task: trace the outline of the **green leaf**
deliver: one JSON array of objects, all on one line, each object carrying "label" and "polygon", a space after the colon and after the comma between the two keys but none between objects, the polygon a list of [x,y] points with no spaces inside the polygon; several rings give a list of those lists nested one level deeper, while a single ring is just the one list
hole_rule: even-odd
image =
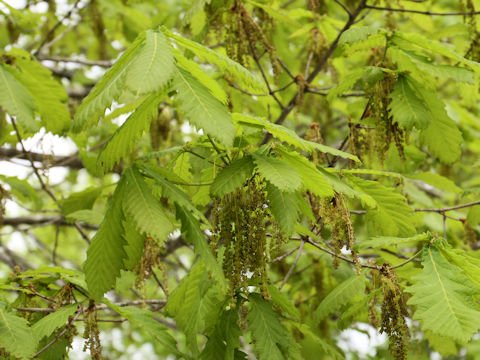
[{"label": "green leaf", "polygon": [[461,154],[461,150],[460,146],[463,140],[462,135],[456,124],[448,115],[445,109],[445,104],[433,93],[429,92],[422,95],[431,111],[433,120],[427,128],[421,132],[421,139],[428,147],[429,152],[430,152],[441,161],[447,164],[450,164],[458,160]]},{"label": "green leaf", "polygon": [[124,247],[127,258],[124,260],[125,270],[134,270],[144,253],[145,235],[137,231],[136,225],[131,217],[127,217],[123,222],[124,234],[123,236],[125,240],[126,244]]},{"label": "green leaf", "polygon": [[154,94],[145,99],[137,109],[130,115],[122,126],[117,129],[107,142],[105,146],[100,153],[97,160],[97,167],[105,172],[113,168],[115,164],[119,163],[121,159],[126,157],[131,153],[142,134],[149,129],[150,123],[152,118],[158,114],[158,105],[163,98],[157,94]]},{"label": "green leaf", "polygon": [[199,82],[188,72],[178,67],[174,79],[173,87],[179,91],[177,96],[181,103],[180,107],[187,116],[190,122],[194,125],[205,130],[206,133],[215,137],[227,146],[232,146],[235,131],[230,114],[225,106],[211,94],[207,88]]},{"label": "green leaf", "polygon": [[35,352],[37,341],[33,334],[32,329],[28,326],[28,322],[23,318],[17,316],[0,308],[0,347],[5,349],[6,352],[17,358],[26,359],[30,359]]},{"label": "green leaf", "polygon": [[98,231],[92,240],[87,252],[87,258],[83,267],[88,288],[91,296],[95,299],[102,299],[104,293],[114,287],[117,278],[120,274],[120,270],[124,269],[124,260],[126,256],[124,249],[126,243],[123,237],[123,228],[122,223],[124,216],[122,210],[122,204],[123,198],[126,192],[127,180],[123,176],[118,183],[112,198],[109,202],[105,217]]},{"label": "green leaf", "polygon": [[62,214],[66,216],[70,214],[79,210],[87,209],[91,209],[96,200],[103,190],[100,188],[90,187],[82,191],[70,194],[68,197],[60,201]]},{"label": "green leaf", "polygon": [[361,68],[356,70],[355,70],[346,75],[338,85],[334,87],[328,92],[327,99],[330,102],[337,97],[352,89],[355,84],[367,73],[368,68]]},{"label": "green leaf", "polygon": [[367,38],[371,35],[374,35],[378,33],[378,29],[371,26],[355,26],[343,32],[341,36],[339,42],[339,46],[346,43],[348,44],[365,40]]},{"label": "green leaf", "polygon": [[413,279],[418,281],[415,285],[408,287],[406,291],[412,294],[407,304],[417,307],[412,319],[421,321],[423,331],[429,330],[436,334],[451,338],[465,345],[480,328],[480,312],[474,298],[480,294],[480,289],[473,284],[463,273],[459,268],[448,263],[437,248],[433,246],[426,245],[423,250],[422,261],[423,269],[421,273]]},{"label": "green leaf", "polygon": [[9,185],[11,194],[22,201],[28,202],[32,201],[36,209],[40,209],[42,205],[42,200],[39,195],[38,191],[26,180],[23,180],[13,176],[9,177],[4,175],[0,175],[0,180],[4,183]]},{"label": "green leaf", "polygon": [[21,55],[16,57],[14,64],[20,68],[20,72],[18,72],[18,79],[26,88],[34,99],[35,105],[39,112],[43,123],[47,131],[51,131],[55,134],[60,134],[71,126],[68,105],[68,96],[65,90],[61,84],[53,78],[51,72],[39,63],[31,58],[29,53],[15,49],[15,53]]},{"label": "green leaf", "polygon": [[194,245],[195,254],[196,252],[205,264],[207,270],[211,273],[213,278],[218,282],[219,289],[221,293],[225,292],[227,286],[225,277],[221,266],[217,261],[208,244],[205,236],[201,229],[199,221],[191,214],[180,206],[176,204],[176,216],[182,222],[181,230],[187,240]]},{"label": "green leaf", "polygon": [[70,305],[64,306],[57,310],[49,314],[38,321],[32,326],[32,330],[35,337],[39,341],[44,337],[49,336],[53,333],[55,329],[65,326],[68,322],[68,318],[74,314],[78,308],[78,304],[72,304]]},{"label": "green leaf", "polygon": [[458,194],[462,193],[463,191],[460,187],[456,186],[454,182],[447,178],[438,174],[430,172],[421,172],[409,175],[405,175],[406,178],[420,180],[426,183],[435,187],[440,190],[444,190]]},{"label": "green leaf", "polygon": [[103,116],[106,108],[110,106],[112,102],[118,98],[124,89],[125,77],[130,64],[139,50],[143,45],[145,38],[145,33],[141,33],[137,38],[127,49],[122,55],[97,83],[87,96],[83,100],[76,112],[72,128],[73,132],[79,132],[97,121],[99,117]]},{"label": "green leaf", "polygon": [[294,232],[294,226],[297,221],[301,206],[299,202],[306,201],[298,191],[292,192],[282,191],[270,183],[268,183],[266,188],[267,192],[267,198],[269,201],[269,207],[277,222],[283,234],[288,237]]},{"label": "green leaf", "polygon": [[177,35],[162,27],[162,31],[169,37],[176,40],[175,41],[180,45],[191,51],[196,55],[208,61],[217,65],[222,71],[226,72],[243,88],[247,91],[265,93],[267,90],[265,84],[261,78],[253,74],[241,65],[225,56],[213,50],[198,43]]},{"label": "green leaf", "polygon": [[34,112],[35,109],[34,100],[25,87],[15,79],[11,72],[15,73],[17,71],[12,67],[5,64],[0,64],[0,104],[11,116],[15,116],[24,130],[28,132],[36,132],[39,128],[39,124],[35,121]]},{"label": "green leaf", "polygon": [[431,113],[426,104],[422,99],[410,85],[407,76],[399,76],[392,93],[390,94],[391,102],[389,106],[389,110],[393,118],[393,121],[403,128],[409,130],[414,126],[418,129],[424,129],[429,125],[432,120]]},{"label": "green leaf", "polygon": [[356,294],[363,293],[365,286],[365,275],[354,275],[342,282],[331,291],[328,294],[322,301],[314,312],[314,317],[317,321],[321,321],[324,317],[337,311],[344,305],[351,301]]},{"label": "green leaf", "polygon": [[151,311],[146,309],[142,309],[131,306],[121,307],[109,301],[105,301],[109,307],[120,315],[126,318],[133,326],[142,330],[144,334],[154,339],[171,352],[183,358],[184,356],[177,348],[176,341],[170,333],[167,327],[156,320],[157,313]]},{"label": "green leaf", "polygon": [[232,360],[236,359],[235,354],[241,346],[239,338],[242,334],[242,332],[238,325],[239,320],[238,311],[230,309],[222,312],[214,329],[210,335],[208,340],[200,356],[200,359],[207,360]]},{"label": "green leaf", "polygon": [[[304,188],[321,197],[333,197],[334,194],[332,186],[328,183],[323,173],[319,171],[315,165],[299,154],[295,152],[289,152],[276,146],[276,151],[282,159],[291,165],[301,177],[304,185]],[[271,182],[275,185],[277,184]]]},{"label": "green leaf", "polygon": [[174,227],[168,218],[162,205],[156,198],[138,170],[134,167],[125,170],[125,178],[127,183],[123,200],[123,207],[125,214],[132,218],[136,224],[137,230],[156,240],[160,245],[164,242],[169,234],[174,230]]},{"label": "green leaf", "polygon": [[387,247],[408,244],[415,244],[419,242],[424,242],[429,241],[430,235],[426,233],[421,233],[423,234],[416,235],[412,237],[402,238],[397,237],[381,236],[376,236],[369,239],[365,241],[358,242],[358,247],[361,249],[371,248],[375,249],[383,247]]},{"label": "green leaf", "polygon": [[412,235],[416,232],[415,228],[412,224],[412,209],[407,205],[406,200],[402,195],[395,192],[393,188],[388,188],[376,181],[365,180],[349,175],[348,179],[356,188],[371,196],[375,201],[377,205],[376,209],[367,210],[366,219],[368,228],[370,234],[389,236],[398,236],[407,237]]},{"label": "green leaf", "polygon": [[225,92],[221,86],[210,75],[206,74],[198,64],[188,59],[179,52],[180,51],[175,50],[175,56],[177,60],[177,64],[182,68],[187,71],[191,74],[204,86],[209,90],[212,95],[216,97],[219,101],[225,105],[228,103],[228,98]]},{"label": "green leaf", "polygon": [[66,217],[68,221],[77,222],[77,221],[95,225],[100,225],[103,220],[103,214],[97,211],[91,210],[78,210],[68,214]]},{"label": "green leaf", "polygon": [[254,164],[250,156],[246,156],[236,160],[229,164],[219,172],[210,188],[210,191],[212,195],[220,197],[232,192],[241,187],[252,175],[254,168]]},{"label": "green leaf", "polygon": [[300,319],[300,313],[294,303],[285,292],[279,291],[277,287],[272,285],[268,285],[268,291],[271,297],[272,303],[279,308],[285,313],[291,317],[295,319]]},{"label": "green leaf", "polygon": [[281,190],[288,191],[293,191],[299,188],[302,184],[302,180],[299,174],[295,170],[295,169],[286,162],[281,160],[282,159],[262,155],[257,153],[253,155],[254,157],[254,161],[256,165],[256,169],[263,178],[271,183]]},{"label": "green leaf", "polygon": [[284,13],[281,9],[273,8],[272,4],[266,5],[260,3],[252,0],[245,0],[249,3],[264,10],[268,15],[282,24],[287,24],[298,28],[300,25],[298,22],[291,18],[288,14]]},{"label": "green leaf", "polygon": [[252,335],[254,342],[254,350],[259,360],[267,359],[272,360],[278,359],[280,360],[294,358],[287,353],[295,349],[289,349],[290,340],[288,331],[281,323],[279,319],[279,315],[274,311],[271,303],[261,298],[259,294],[253,294],[249,295],[249,300],[250,310],[247,316],[248,330]]},{"label": "green leaf", "polygon": [[305,140],[298,136],[296,132],[284,126],[267,121],[263,118],[253,117],[238,113],[233,113],[232,118],[236,124],[258,127],[261,127],[268,131],[272,136],[284,142],[297,147],[300,149],[308,151],[311,153],[315,150],[358,162],[361,162],[356,156],[325,145]]},{"label": "green leaf", "polygon": [[170,50],[170,46],[164,34],[160,31],[148,30],[143,45],[139,50],[129,65],[125,80],[125,85],[134,93],[138,96],[144,94],[154,92],[164,87],[174,74],[175,66],[174,56]]},{"label": "green leaf", "polygon": [[471,255],[466,251],[462,249],[454,249],[446,247],[444,248],[439,248],[443,256],[452,264],[462,269],[464,273],[470,280],[473,283],[480,289],[480,259],[477,258]]},{"label": "green leaf", "polygon": [[165,309],[166,313],[174,318],[178,328],[185,332],[188,346],[196,358],[199,353],[197,341],[197,333],[202,331],[216,323],[218,314],[220,309],[220,303],[224,301],[219,295],[217,287],[214,286],[214,280],[210,279],[203,262],[197,262],[186,276],[182,280],[176,289],[173,291],[168,299]]}]

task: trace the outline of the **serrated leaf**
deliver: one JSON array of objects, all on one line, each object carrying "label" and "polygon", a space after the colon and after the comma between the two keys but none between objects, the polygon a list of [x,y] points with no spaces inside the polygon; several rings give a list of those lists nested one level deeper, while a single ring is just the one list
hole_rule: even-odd
[{"label": "serrated leaf", "polygon": [[409,175],[405,175],[406,178],[420,180],[441,190],[445,190],[459,194],[463,192],[463,191],[460,187],[456,186],[454,182],[447,178],[438,174],[429,172],[422,172],[418,173]]},{"label": "serrated leaf", "polygon": [[355,26],[343,32],[339,40],[339,46],[346,43],[348,44],[361,41],[367,39],[370,35],[374,35],[378,33],[378,29],[371,26]]},{"label": "serrated leaf", "polygon": [[365,279],[364,275],[353,275],[353,276],[343,281],[331,291],[328,294],[322,301],[314,312],[314,317],[317,321],[321,321],[324,317],[337,311],[344,305],[351,301],[355,295],[363,292],[365,288]]},{"label": "serrated leaf", "polygon": [[36,339],[33,334],[32,329],[28,326],[28,322],[23,318],[17,316],[0,308],[0,347],[5,349],[5,351],[15,357],[23,359],[30,359],[35,352],[35,350],[37,343]]},{"label": "serrated leaf", "polygon": [[423,270],[419,275],[413,278],[418,283],[407,288],[407,292],[411,293],[412,297],[408,300],[408,304],[417,307],[412,318],[420,321],[423,330],[429,330],[436,334],[450,338],[465,344],[480,329],[480,312],[473,296],[480,295],[480,289],[473,284],[456,266],[449,264],[436,247],[427,245],[423,249],[422,260]]},{"label": "serrated leaf", "polygon": [[138,170],[134,167],[125,170],[125,179],[127,183],[123,200],[123,207],[125,214],[132,218],[136,226],[139,231],[156,240],[160,245],[164,242],[169,234],[174,230],[174,227],[168,218],[162,205],[156,198]]},{"label": "serrated leaf", "polygon": [[253,117],[238,113],[233,113],[232,118],[238,125],[252,125],[256,127],[258,126],[263,128],[269,132],[272,136],[284,142],[297,147],[300,149],[308,151],[311,153],[315,150],[355,161],[360,163],[360,160],[356,156],[328,146],[306,140],[297,135],[294,131],[284,126],[267,121],[263,118]]},{"label": "serrated leaf", "polygon": [[147,309],[142,309],[131,306],[121,307],[106,300],[106,304],[112,309],[120,315],[124,317],[135,327],[141,329],[144,333],[146,335],[153,338],[171,352],[180,356],[181,357],[185,357],[177,348],[176,341],[170,333],[167,327],[155,319],[158,314]]},{"label": "serrated leaf", "polygon": [[177,68],[172,87],[179,91],[177,97],[181,102],[180,107],[182,111],[186,114],[190,122],[198,128],[202,128],[208,134],[213,136],[227,146],[232,146],[235,131],[230,114],[225,106],[211,94],[209,90],[199,82],[188,72],[180,68]]},{"label": "serrated leaf", "polygon": [[346,75],[338,85],[334,87],[328,92],[327,99],[330,102],[337,97],[352,89],[356,82],[366,74],[368,68],[361,68],[356,70],[355,70]]},{"label": "serrated leaf", "polygon": [[125,76],[129,67],[128,66],[132,61],[135,55],[143,45],[145,38],[145,33],[141,33],[137,38],[127,49],[122,55],[97,83],[87,96],[83,100],[76,112],[72,128],[73,132],[79,132],[99,119],[99,117],[103,116],[106,108],[110,106],[112,102],[118,98],[123,90],[125,82]]},{"label": "serrated leaf", "polygon": [[276,152],[288,163],[292,166],[301,177],[304,185],[304,188],[321,197],[333,197],[334,194],[332,186],[327,182],[323,173],[319,171],[315,165],[299,154],[295,152],[289,152],[276,146]]},{"label": "serrated leaf", "polygon": [[151,120],[158,112],[158,105],[163,98],[157,94],[154,94],[145,99],[137,109],[127,119],[124,124],[115,131],[99,154],[97,161],[97,167],[104,172],[108,171],[123,158],[129,155],[135,147],[136,143],[143,133],[149,129]]},{"label": "serrated leaf", "polygon": [[181,230],[187,240],[194,245],[195,254],[196,252],[205,264],[207,270],[211,273],[213,278],[217,281],[219,288],[221,294],[226,290],[226,280],[222,269],[212,252],[208,244],[204,234],[201,229],[199,221],[191,214],[180,206],[176,204],[176,216],[181,222]]},{"label": "serrated leaf", "polygon": [[126,180],[123,176],[119,182],[110,201],[103,221],[98,231],[92,240],[87,252],[87,258],[83,266],[86,282],[91,296],[95,299],[102,299],[104,293],[114,287],[117,278],[120,274],[120,270],[124,269],[124,260],[126,256],[124,249],[126,243],[123,237],[123,229],[122,222],[124,218],[122,210],[122,204],[126,189]]},{"label": "serrated leaf", "polygon": [[14,68],[5,64],[0,64],[0,104],[11,116],[15,116],[25,131],[30,132],[34,132],[39,129],[39,125],[35,120],[34,113],[35,107],[33,98],[22,84],[16,80],[14,76],[9,72],[17,72]]},{"label": "serrated leaf", "polygon": [[164,28],[161,30],[169,37],[174,39],[180,45],[192,51],[196,55],[203,58],[208,61],[217,65],[221,70],[226,72],[243,88],[248,91],[264,93],[267,91],[266,87],[261,78],[255,75],[250,72],[240,64],[217,52],[196,42],[190,40],[175,34]]},{"label": "serrated leaf", "polygon": [[177,64],[182,68],[187,71],[192,75],[203,85],[210,91],[212,95],[216,97],[219,101],[226,105],[228,102],[228,98],[225,92],[221,86],[212,77],[205,73],[197,63],[188,59],[176,50],[175,52],[175,56],[177,60]]},{"label": "serrated leaf", "polygon": [[91,187],[82,191],[73,193],[66,198],[60,201],[62,214],[66,216],[76,211],[86,209],[91,209],[96,200],[103,190],[100,188]]},{"label": "serrated leaf", "polygon": [[144,94],[157,91],[167,84],[174,74],[175,66],[175,61],[168,42],[164,34],[160,31],[148,30],[145,36],[144,44],[135,55],[128,67],[128,69],[125,80],[125,85],[134,93],[138,96]]},{"label": "serrated leaf", "polygon": [[423,95],[423,96],[432,113],[433,120],[428,127],[421,132],[421,139],[428,147],[429,152],[430,152],[441,161],[447,164],[453,163],[455,161],[461,156],[461,150],[460,146],[463,140],[462,135],[456,124],[448,115],[445,109],[445,104],[433,93],[429,92]]},{"label": "serrated leaf", "polygon": [[68,318],[74,314],[78,308],[78,304],[72,304],[70,305],[64,306],[57,310],[49,314],[38,321],[32,326],[32,330],[35,337],[39,341],[44,337],[49,336],[53,333],[55,329],[65,326],[68,322]]},{"label": "serrated leaf", "polygon": [[215,324],[220,308],[220,303],[224,301],[219,294],[217,287],[214,286],[214,280],[210,279],[208,274],[205,270],[205,265],[201,262],[197,262],[186,276],[182,280],[176,289],[173,291],[168,299],[165,309],[166,313],[174,318],[178,327],[186,333],[187,343],[195,358],[198,357],[199,351],[196,337],[198,332],[203,331],[208,327]]},{"label": "serrated leaf", "polygon": [[285,292],[279,291],[277,287],[272,285],[268,285],[268,291],[271,297],[271,300],[274,305],[280,308],[283,312],[287,314],[291,317],[298,320],[300,317],[300,313],[292,300],[288,296]]},{"label": "serrated leaf", "polygon": [[366,219],[370,235],[371,234],[390,236],[403,236],[407,237],[412,235],[416,232],[411,220],[412,218],[412,209],[407,205],[406,200],[402,195],[395,192],[394,189],[388,188],[376,181],[365,180],[352,176],[348,176],[350,183],[360,190],[371,196],[377,204],[376,209],[367,210]]},{"label": "serrated leaf", "polygon": [[269,207],[283,234],[287,237],[293,233],[295,223],[297,222],[300,209],[300,202],[305,200],[298,191],[294,192],[282,191],[270,183],[268,183],[266,188],[267,192],[267,198],[269,201]]},{"label": "serrated leaf", "polygon": [[62,85],[53,78],[51,72],[39,63],[31,58],[29,54],[25,52],[17,50],[14,52],[23,55],[16,57],[15,65],[19,67],[18,79],[30,93],[34,99],[35,105],[39,112],[43,123],[47,131],[50,131],[55,134],[60,134],[70,127],[70,114],[67,106],[68,100],[68,96]]},{"label": "serrated leaf", "polygon": [[391,102],[389,106],[389,111],[393,118],[393,121],[403,128],[409,130],[414,126],[418,129],[425,129],[430,123],[432,119],[430,111],[426,104],[423,100],[410,85],[407,76],[399,76],[392,93],[390,94]]},{"label": "serrated leaf", "polygon": [[244,184],[252,175],[254,168],[254,164],[250,156],[246,156],[237,160],[236,160],[229,164],[219,172],[210,188],[211,195],[221,197],[236,190]]},{"label": "serrated leaf", "polygon": [[480,259],[477,258],[471,255],[466,251],[462,249],[440,248],[442,255],[452,264],[457,266],[462,269],[465,275],[480,289]]},{"label": "serrated leaf", "polygon": [[278,359],[282,360],[286,358],[293,358],[288,352],[288,346],[290,342],[288,330],[280,323],[279,316],[274,310],[271,303],[261,298],[259,294],[254,294],[249,295],[249,300],[250,310],[247,316],[248,330],[252,335],[254,342],[254,350],[259,360],[267,359],[272,360]]},{"label": "serrated leaf", "polygon": [[125,240],[126,244],[124,248],[126,255],[126,259],[124,260],[125,270],[134,270],[143,255],[144,249],[145,239],[145,235],[140,233],[137,229],[133,219],[134,218],[128,217],[123,222],[124,233],[123,236]]},{"label": "serrated leaf", "polygon": [[253,154],[254,160],[256,165],[256,169],[262,177],[283,191],[293,191],[297,189],[301,186],[302,182],[300,175],[296,172],[294,167],[290,166],[287,162],[283,161],[279,158],[269,157],[259,154]]},{"label": "serrated leaf", "polygon": [[68,221],[89,223],[90,224],[96,225],[100,225],[103,220],[103,214],[97,211],[91,210],[78,210],[68,214],[66,217]]},{"label": "serrated leaf", "polygon": [[365,249],[370,247],[374,249],[384,247],[395,246],[407,244],[411,244],[421,242],[425,242],[429,240],[430,236],[425,233],[421,233],[423,234],[416,235],[412,237],[404,238],[384,236],[376,236],[364,241],[358,242],[358,247],[361,249]]}]

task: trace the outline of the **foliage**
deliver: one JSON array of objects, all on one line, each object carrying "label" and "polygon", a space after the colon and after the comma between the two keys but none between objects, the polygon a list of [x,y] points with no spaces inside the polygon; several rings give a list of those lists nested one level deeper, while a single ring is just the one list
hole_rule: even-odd
[{"label": "foliage", "polygon": [[[93,359],[147,357],[146,342],[156,358],[201,359],[326,359],[361,358],[427,359],[436,352],[449,359],[477,359],[480,355],[480,181],[479,110],[480,30],[477,24],[480,1],[309,0],[305,1],[233,0],[0,1],[0,358],[5,359],[60,359],[72,356],[72,342],[80,341]],[[389,341],[360,354],[342,338],[359,328],[388,337]],[[119,347],[112,340],[120,333],[123,345]]]}]

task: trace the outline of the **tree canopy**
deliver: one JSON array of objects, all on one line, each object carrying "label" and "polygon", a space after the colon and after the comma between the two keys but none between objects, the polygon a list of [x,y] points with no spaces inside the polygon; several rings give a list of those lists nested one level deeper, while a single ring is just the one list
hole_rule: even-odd
[{"label": "tree canopy", "polygon": [[[79,355],[71,349],[78,341],[92,359],[130,359],[141,353],[143,358],[196,359],[432,359],[480,359],[480,113],[478,92],[480,73],[480,0],[423,0],[88,0],[0,1],[0,358],[5,359],[61,359]],[[364,332],[386,341],[361,353],[343,337]],[[55,145],[53,152],[34,143],[48,140]],[[70,144],[67,152],[57,144]]]}]

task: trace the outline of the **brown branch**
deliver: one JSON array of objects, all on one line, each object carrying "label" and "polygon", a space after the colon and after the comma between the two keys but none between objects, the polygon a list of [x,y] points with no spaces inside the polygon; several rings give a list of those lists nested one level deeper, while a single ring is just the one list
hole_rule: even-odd
[{"label": "brown branch", "polygon": [[61,166],[68,167],[74,169],[80,169],[84,168],[83,164],[76,154],[68,156],[58,156],[28,151],[24,151],[18,150],[14,148],[6,148],[0,147],[0,160],[9,160],[14,159],[31,160],[35,162],[40,162],[47,165],[49,167],[56,167]]},{"label": "brown branch", "polygon": [[[358,6],[352,13],[344,27],[340,30],[337,36],[326,51],[322,57],[318,62],[310,75],[307,77],[306,82],[307,85],[311,83],[325,65],[330,57],[333,53],[337,47],[341,36],[346,31],[354,24],[355,20],[361,12],[365,8],[366,4],[366,0],[361,0]],[[277,124],[281,124],[285,121],[287,117],[296,105],[296,101],[298,94],[298,90],[295,95],[291,99],[287,106],[283,108],[281,113],[275,122]],[[265,136],[261,144],[266,144],[273,136],[269,133],[265,135]]]},{"label": "brown branch", "polygon": [[479,15],[480,11],[470,12],[437,12],[425,11],[410,9],[393,8],[389,7],[383,7],[370,5],[366,5],[365,8],[367,9],[385,11],[392,12],[413,13],[422,15],[433,16],[458,16],[475,15]]},{"label": "brown branch", "polygon": [[477,205],[480,205],[480,200],[468,203],[449,207],[435,208],[418,208],[413,211],[417,212],[432,212],[443,213],[449,211],[465,208]]},{"label": "brown branch", "polygon": [[[64,217],[60,216],[21,216],[17,217],[8,217],[3,219],[2,225],[6,225],[10,226],[15,227],[22,225],[42,225],[46,226],[51,225],[74,226],[74,224],[67,221]],[[93,230],[97,230],[98,226],[91,224],[86,223],[82,223],[82,227],[88,229]]]},{"label": "brown branch", "polygon": [[304,243],[305,245],[305,241],[306,240],[302,239],[295,259],[293,263],[289,269],[282,282],[278,289],[279,290],[281,290],[283,287],[285,285],[292,274],[298,262],[303,251]]},{"label": "brown branch", "polygon": [[79,59],[71,58],[59,57],[43,55],[36,56],[38,60],[46,60],[56,62],[60,62],[75,63],[88,66],[110,67],[113,65],[113,61],[105,60],[99,60],[95,61],[86,59]]}]

